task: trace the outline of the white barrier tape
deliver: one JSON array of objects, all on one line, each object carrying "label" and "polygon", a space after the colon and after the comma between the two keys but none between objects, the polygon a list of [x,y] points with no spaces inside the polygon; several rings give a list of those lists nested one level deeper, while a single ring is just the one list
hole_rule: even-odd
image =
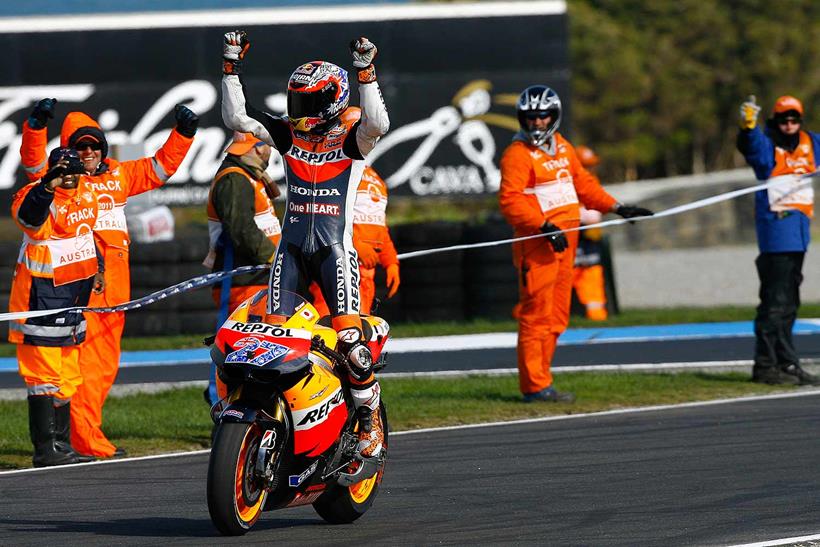
[{"label": "white barrier tape", "polygon": [[[216,272],[191,279],[153,293],[144,297],[113,307],[101,308],[75,307],[45,310],[0,313],[0,322],[46,316],[66,312],[84,312],[107,313],[137,309],[176,294],[218,282],[225,278],[270,268],[268,264],[252,266],[245,266],[226,272]],[[783,180],[773,179],[765,183],[737,190],[661,211],[652,216],[636,217],[629,219],[616,219],[564,230],[564,232],[580,231],[666,217],[701,208],[761,190],[783,184]],[[453,251],[481,248],[545,237],[558,232],[551,232],[516,238],[422,250],[398,254],[399,260]],[[820,170],[797,177],[799,181],[784,197],[811,183],[811,179],[820,175]]]},{"label": "white barrier tape", "polygon": [[269,264],[245,266],[226,272],[216,272],[196,277],[137,299],[112,307],[97,308],[81,307],[71,307],[47,310],[12,312],[0,314],[0,321],[7,321],[39,317],[68,312],[78,313],[85,312],[105,313],[134,310],[164,299],[170,296],[215,283],[229,277],[270,268]]},{"label": "white barrier tape", "polygon": [[[595,228],[600,228],[666,217],[701,208],[769,188],[783,184],[782,180],[773,179],[765,183],[721,194],[658,212],[651,216],[636,217],[628,219],[620,218],[563,230],[565,232],[583,231]],[[545,237],[558,232],[548,232],[533,235],[479,243],[465,244],[409,252],[398,254],[398,259],[402,260],[445,252],[490,247]],[[797,177],[801,182],[795,185],[786,195],[796,191],[806,185],[811,184],[811,179],[820,175],[820,170]]]}]

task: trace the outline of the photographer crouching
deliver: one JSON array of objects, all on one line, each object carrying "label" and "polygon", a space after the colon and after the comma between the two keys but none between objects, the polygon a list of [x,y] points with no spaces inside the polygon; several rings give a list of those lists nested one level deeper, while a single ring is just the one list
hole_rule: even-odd
[{"label": "photographer crouching", "polygon": [[[104,265],[97,250],[92,229],[98,213],[97,197],[85,178],[83,164],[76,150],[58,147],[49,155],[47,172],[40,181],[30,183],[14,195],[11,211],[13,218],[24,234],[22,246],[15,269],[8,310],[15,312],[86,306],[92,291],[99,293],[104,289]],[[58,314],[16,320],[10,323],[9,342],[17,344],[18,369],[27,386],[30,434],[34,447],[33,466],[40,467],[69,464],[94,459],[76,454],[70,443],[70,401],[82,379],[78,364],[79,345],[85,340],[86,322],[82,313],[63,312]]]}]

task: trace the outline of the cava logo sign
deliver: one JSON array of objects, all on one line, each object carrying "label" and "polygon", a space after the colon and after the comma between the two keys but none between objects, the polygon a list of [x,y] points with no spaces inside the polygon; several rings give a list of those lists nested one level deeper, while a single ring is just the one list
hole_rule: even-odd
[{"label": "cava logo sign", "polygon": [[[393,129],[381,139],[367,161],[371,164],[394,148],[408,142],[418,142],[417,147],[395,172],[380,172],[391,189],[407,184],[414,195],[465,194],[493,193],[498,191],[500,184],[500,171],[495,163],[496,141],[489,126],[496,126],[508,131],[510,136],[519,129],[518,122],[514,116],[490,112],[493,103],[510,106],[515,104],[517,94],[504,94],[492,95],[492,83],[487,80],[474,80],[461,88],[452,99],[452,104],[435,109],[429,117]],[[456,145],[466,163],[431,165],[431,158],[442,143],[449,140]]]}]

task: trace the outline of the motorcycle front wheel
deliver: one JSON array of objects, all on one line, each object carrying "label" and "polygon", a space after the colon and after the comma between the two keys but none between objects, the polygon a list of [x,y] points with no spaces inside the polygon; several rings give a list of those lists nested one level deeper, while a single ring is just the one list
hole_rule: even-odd
[{"label": "motorcycle front wheel", "polygon": [[262,433],[257,424],[237,423],[222,423],[217,426],[210,455],[207,482],[207,498],[209,512],[214,525],[222,535],[243,535],[252,527],[261,514],[267,494],[262,480],[257,477],[254,471]]},{"label": "motorcycle front wheel", "polygon": [[332,524],[345,524],[353,522],[362,516],[373,504],[377,495],[385,467],[388,445],[388,433],[389,429],[385,407],[382,402],[380,409],[384,433],[383,450],[385,454],[385,460],[374,476],[346,488],[336,484],[325,492],[313,505],[317,513],[326,521]]}]

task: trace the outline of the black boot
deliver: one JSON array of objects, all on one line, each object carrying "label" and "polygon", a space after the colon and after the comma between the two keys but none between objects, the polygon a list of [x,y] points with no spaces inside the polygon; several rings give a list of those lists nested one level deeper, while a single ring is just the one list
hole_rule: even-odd
[{"label": "black boot", "polygon": [[91,455],[86,455],[78,453],[71,444],[70,437],[70,401],[60,406],[55,407],[55,431],[56,437],[55,447],[60,452],[74,455],[80,463],[95,461],[95,457]]},{"label": "black boot", "polygon": [[794,379],[798,385],[809,385],[813,386],[820,385],[820,378],[807,372],[797,364],[791,364],[782,368],[781,371],[786,376]]},{"label": "black boot", "polygon": [[787,385],[799,385],[799,379],[794,375],[788,374],[779,367],[773,366],[762,366],[754,365],[752,371],[752,382],[774,385],[784,384]]},{"label": "black boot", "polygon": [[33,463],[34,467],[43,467],[79,463],[75,455],[59,451],[55,445],[56,438],[55,425],[55,410],[52,396],[40,395],[28,397],[30,434],[34,449]]}]

